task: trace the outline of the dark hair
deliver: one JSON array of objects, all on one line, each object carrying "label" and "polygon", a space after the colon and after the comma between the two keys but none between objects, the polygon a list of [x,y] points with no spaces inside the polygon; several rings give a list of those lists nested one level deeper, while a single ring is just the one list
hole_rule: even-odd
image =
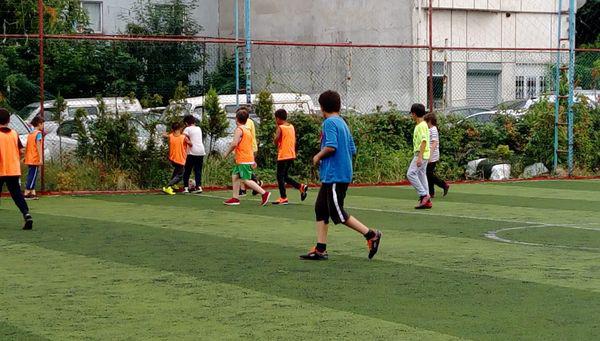
[{"label": "dark hair", "polygon": [[240,123],[245,125],[249,117],[249,113],[247,108],[243,107],[240,107],[236,112],[236,120]]},{"label": "dark hair", "polygon": [[36,127],[41,124],[45,122],[45,120],[40,116],[36,116],[30,121],[31,126]]},{"label": "dark hair", "polygon": [[196,124],[196,118],[192,115],[186,115],[185,117],[184,115],[183,122],[188,126],[192,126],[190,125]]},{"label": "dark hair", "polygon": [[277,109],[279,110],[275,111],[275,117],[285,121],[286,119],[287,121],[288,114],[286,110],[284,109]]},{"label": "dark hair", "polygon": [[418,117],[424,117],[426,114],[426,110],[424,105],[419,103],[416,103],[411,106],[411,113],[413,113]]},{"label": "dark hair", "polygon": [[180,122],[173,122],[171,125],[171,129],[173,132],[181,129],[182,127],[182,123]]},{"label": "dark hair", "polygon": [[4,108],[0,108],[0,124],[5,125],[9,123],[10,121],[10,114],[8,110]]},{"label": "dark hair", "polygon": [[322,112],[331,113],[339,113],[341,109],[341,99],[339,93],[329,90],[321,94],[318,100],[321,107]]},{"label": "dark hair", "polygon": [[437,126],[437,118],[435,114],[436,113],[429,113],[425,115],[424,118],[425,121],[432,124],[433,126]]}]

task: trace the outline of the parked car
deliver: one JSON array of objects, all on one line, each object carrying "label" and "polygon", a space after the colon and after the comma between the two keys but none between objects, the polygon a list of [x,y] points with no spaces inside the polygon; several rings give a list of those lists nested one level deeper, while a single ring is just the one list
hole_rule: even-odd
[{"label": "parked car", "polygon": [[[74,152],[77,147],[78,141],[70,137],[59,137],[56,132],[46,132],[44,139],[44,157],[45,161],[49,161],[60,158],[61,151],[63,155]],[[28,134],[33,131],[33,128],[20,117],[18,115],[12,114],[10,120],[9,127],[17,132],[23,145],[26,146]]]},{"label": "parked car", "polygon": [[485,112],[490,110],[489,108],[473,107],[467,106],[463,106],[465,107],[453,107],[447,108],[441,112],[444,115],[451,115],[461,117],[467,117],[481,112]]},{"label": "parked car", "polygon": [[[65,121],[74,119],[76,112],[80,109],[85,110],[88,116],[97,116],[99,113],[99,101],[95,98],[78,98],[74,99],[65,99],[66,104],[66,108],[61,114],[61,119]],[[106,112],[142,112],[143,110],[139,101],[135,99],[120,97],[108,97],[102,99],[106,107]],[[52,132],[58,130],[58,125],[55,121],[56,115],[56,110],[55,105],[56,101],[53,100],[44,102],[44,119],[46,122],[46,130]],[[18,115],[24,118],[29,122],[35,117],[40,114],[40,103],[32,103],[19,111]]]}]

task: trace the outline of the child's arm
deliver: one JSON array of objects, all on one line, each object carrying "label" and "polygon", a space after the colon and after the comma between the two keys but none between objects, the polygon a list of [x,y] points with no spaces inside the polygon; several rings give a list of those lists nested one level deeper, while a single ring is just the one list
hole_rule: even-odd
[{"label": "child's arm", "polygon": [[417,165],[417,167],[421,167],[423,159],[423,157],[427,144],[427,140],[426,142],[425,140],[421,142],[419,152],[416,163]]},{"label": "child's arm", "polygon": [[[36,142],[39,158],[43,164],[43,158],[42,153],[43,155],[43,149],[42,142],[43,136],[40,136],[40,138],[36,140]],[[41,135],[42,133],[40,132],[39,134]]]},{"label": "child's arm", "polygon": [[228,150],[224,156],[224,158],[227,158],[231,152],[235,149],[240,142],[242,137],[242,133],[241,129],[236,129],[235,131],[233,140]]},{"label": "child's arm", "polygon": [[436,149],[438,145],[438,141],[436,140],[432,140],[430,144],[430,148],[431,150],[435,150]]},{"label": "child's arm", "polygon": [[184,143],[188,146],[192,147],[194,145],[191,142],[191,141],[187,135],[183,135],[185,136],[184,141]]},{"label": "child's arm", "polygon": [[278,126],[277,125],[276,132],[274,139],[274,144],[277,145],[278,145],[281,138],[281,128]]},{"label": "child's arm", "polygon": [[321,160],[326,158],[330,156],[331,154],[335,153],[336,149],[335,148],[326,146],[317,154],[313,157],[313,165],[317,166]]}]

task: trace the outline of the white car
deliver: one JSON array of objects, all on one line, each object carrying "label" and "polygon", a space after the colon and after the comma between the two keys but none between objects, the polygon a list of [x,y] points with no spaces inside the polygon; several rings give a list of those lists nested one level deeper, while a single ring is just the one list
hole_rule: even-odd
[{"label": "white car", "polygon": [[[44,138],[44,157],[45,161],[50,161],[59,159],[60,156],[75,152],[77,148],[78,142],[77,140],[69,137],[59,137],[56,132],[47,132]],[[26,146],[28,134],[33,131],[33,128],[17,115],[13,114],[10,118],[9,127],[17,132],[23,146]]]},{"label": "white car", "polygon": [[[88,116],[97,116],[99,113],[99,101],[95,98],[77,98],[75,99],[65,99],[66,108],[61,114],[62,121],[74,120],[77,110],[84,109]],[[106,112],[110,113],[115,112],[143,112],[141,104],[137,99],[133,99],[121,97],[108,97],[102,99],[106,107]],[[55,105],[56,101],[44,101],[44,119],[46,123],[45,129],[49,132],[55,132],[58,128],[58,124],[54,120],[56,117],[56,110]],[[40,114],[40,103],[33,103],[20,110],[19,117],[25,117],[28,122]]]}]

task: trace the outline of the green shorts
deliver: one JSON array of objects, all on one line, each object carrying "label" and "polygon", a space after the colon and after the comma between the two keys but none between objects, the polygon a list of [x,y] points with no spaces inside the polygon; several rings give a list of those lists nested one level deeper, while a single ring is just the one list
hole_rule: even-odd
[{"label": "green shorts", "polygon": [[251,180],[253,172],[252,165],[246,164],[239,164],[234,166],[232,171],[232,175],[239,175],[240,179],[245,180]]}]

